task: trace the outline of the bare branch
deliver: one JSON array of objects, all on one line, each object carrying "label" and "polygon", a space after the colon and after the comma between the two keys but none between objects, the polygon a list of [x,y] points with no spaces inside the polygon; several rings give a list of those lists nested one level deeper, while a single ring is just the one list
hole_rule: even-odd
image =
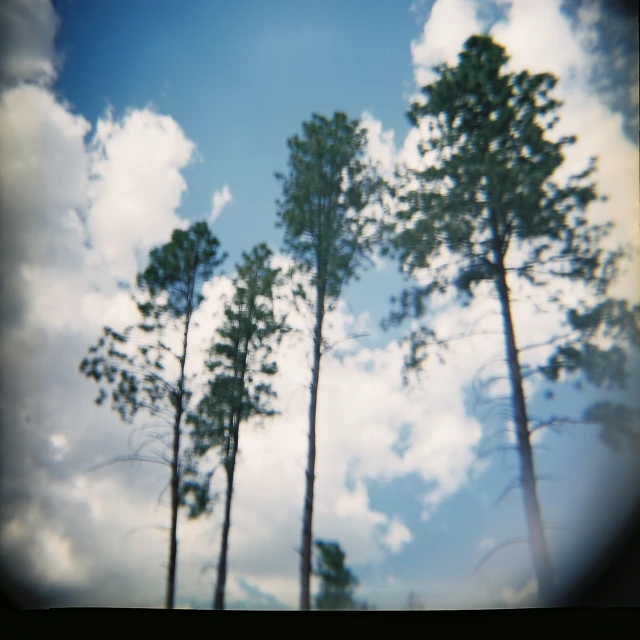
[{"label": "bare branch", "polygon": [[440,346],[446,346],[449,342],[453,342],[459,340],[467,339],[479,336],[490,336],[503,335],[503,331],[483,331],[481,332],[471,332],[449,337],[437,339],[430,341],[430,344],[434,344]]},{"label": "bare branch", "polygon": [[170,527],[165,525],[148,525],[146,526],[138,527],[130,530],[121,537],[121,541],[133,534],[145,530],[149,529],[153,529],[165,531],[170,531]]},{"label": "bare branch", "polygon": [[547,346],[551,346],[557,343],[568,339],[577,332],[575,330],[568,333],[550,338],[550,339],[539,343],[535,343],[519,347],[518,350],[519,352],[536,349]]},{"label": "bare branch", "polygon": [[535,425],[528,430],[531,434],[541,429],[548,428],[552,428],[557,425],[561,425],[565,424],[572,425],[585,425],[589,424],[587,421],[580,419],[563,416],[554,416],[546,420],[542,421],[535,420]]},{"label": "bare branch", "polygon": [[165,465],[166,464],[154,458],[146,456],[139,456],[135,455],[126,455],[118,456],[94,465],[86,469],[85,473],[90,473],[98,470],[102,468],[118,462],[146,462]]},{"label": "bare branch", "polygon": [[522,486],[521,479],[517,478],[510,483],[503,491],[497,499],[494,504],[494,508],[498,506],[511,491]]},{"label": "bare branch", "polygon": [[524,544],[529,545],[530,542],[528,538],[513,538],[508,540],[493,548],[490,552],[486,554],[483,558],[476,566],[473,572],[473,576],[479,571],[481,567],[485,565],[494,555],[500,551],[512,546],[519,544]]},{"label": "bare branch", "polygon": [[347,336],[347,337],[332,344],[325,342],[325,346],[323,351],[325,355],[332,350],[339,344],[343,342],[357,339],[365,337],[369,337],[371,335],[368,333],[362,333],[360,334],[352,334]]},{"label": "bare branch", "polygon": [[161,491],[159,495],[157,505],[159,506],[165,493],[170,486],[171,485],[171,481],[169,480]]}]

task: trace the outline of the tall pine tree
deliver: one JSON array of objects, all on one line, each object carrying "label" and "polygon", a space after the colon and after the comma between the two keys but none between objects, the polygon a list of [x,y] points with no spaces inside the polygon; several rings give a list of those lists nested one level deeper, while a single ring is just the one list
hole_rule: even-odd
[{"label": "tall pine tree", "polygon": [[354,591],[358,584],[358,580],[350,569],[345,566],[345,554],[338,543],[319,540],[315,542],[317,554],[316,567],[314,573],[320,580],[320,589],[315,598],[315,608],[319,610],[351,610],[356,608],[356,602],[354,598]]},{"label": "tall pine tree", "polygon": [[[339,298],[346,285],[357,276],[358,271],[369,258],[373,240],[373,220],[364,212],[379,187],[378,181],[372,170],[363,160],[365,133],[356,120],[350,120],[345,113],[336,112],[331,119],[314,113],[310,121],[303,123],[303,136],[295,135],[288,140],[289,156],[289,174],[275,174],[283,185],[283,198],[278,203],[278,226],[284,228],[285,249],[294,261],[296,270],[308,277],[313,294],[308,302],[314,317],[313,337],[313,359],[310,391],[308,449],[302,531],[300,575],[300,609],[309,611],[312,544],[312,526],[316,449],[316,420],[321,359],[323,352],[323,331],[325,316]],[[307,299],[301,288],[297,293]]]},{"label": "tall pine tree", "polygon": [[[422,321],[409,337],[408,368],[419,368],[435,335],[423,320],[432,294],[454,288],[469,302],[480,283],[489,282],[497,294],[502,321],[513,417],[515,425],[525,511],[540,602],[549,603],[554,595],[554,579],[538,495],[527,403],[523,386],[523,369],[514,324],[511,287],[518,278],[541,288],[562,280],[576,283],[592,294],[578,303],[558,307],[566,311],[565,330],[554,338],[555,349],[546,365],[536,370],[552,381],[566,374],[581,375],[595,385],[624,384],[626,353],[619,341],[637,340],[638,308],[606,297],[617,276],[623,250],[607,251],[604,244],[612,226],[589,224],[586,208],[599,198],[594,182],[595,160],[583,171],[558,185],[554,175],[564,162],[563,150],[577,140],[573,137],[549,138],[561,104],[550,95],[558,80],[549,74],[509,73],[504,68],[508,60],[505,50],[488,36],[472,36],[465,44],[456,67],[443,64],[433,68],[437,78],[422,90],[424,101],[413,104],[408,115],[413,125],[426,132],[420,148],[427,168],[399,172],[398,208],[387,227],[385,251],[395,254],[410,285],[400,295],[399,306],[391,315],[391,323],[399,323],[410,316]],[[562,304],[549,296],[549,305]]]},{"label": "tall pine tree", "polygon": [[279,342],[287,328],[284,317],[276,317],[274,306],[281,270],[271,267],[272,253],[266,244],[259,244],[246,254],[237,268],[232,299],[225,304],[225,321],[218,330],[210,349],[207,367],[211,374],[205,394],[187,421],[191,424],[192,449],[189,453],[190,464],[184,479],[183,494],[190,507],[191,518],[207,510],[211,500],[209,482],[211,475],[200,473],[196,460],[213,448],[218,450],[226,476],[225,507],[214,599],[214,610],[224,609],[229,534],[231,525],[232,498],[241,423],[255,416],[270,416],[275,413],[269,402],[276,395],[267,379],[277,373],[277,363],[272,359],[273,345]]},{"label": "tall pine tree", "polygon": [[[136,454],[131,458],[164,464],[170,467],[170,505],[171,513],[169,558],[166,593],[166,608],[174,608],[177,555],[177,519],[180,502],[182,422],[192,393],[185,370],[192,316],[203,300],[201,290],[203,283],[210,279],[226,256],[220,256],[219,241],[211,233],[205,222],[196,222],[187,230],[174,229],[170,242],[151,251],[148,266],[136,279],[140,298],[135,300],[142,319],[138,325],[128,327],[121,333],[109,327],[104,328],[103,335],[80,364],[80,372],[100,385],[100,392],[96,402],[101,405],[109,397],[113,409],[117,411],[124,422],[131,422],[140,411],[165,421],[169,427],[165,433],[154,434],[154,440],[161,440],[165,448],[159,456]],[[180,334],[180,345],[176,350],[166,344],[167,329]],[[167,370],[167,359],[171,362]]]}]

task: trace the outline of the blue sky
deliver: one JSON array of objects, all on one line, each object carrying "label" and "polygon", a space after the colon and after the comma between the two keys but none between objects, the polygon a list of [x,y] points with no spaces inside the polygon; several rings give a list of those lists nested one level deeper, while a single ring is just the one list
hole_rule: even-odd
[{"label": "blue sky", "polygon": [[[92,406],[94,389],[76,373],[79,360],[104,323],[131,322],[131,307],[117,281],[133,281],[140,257],[187,221],[207,218],[229,256],[227,275],[242,252],[263,240],[279,252],[282,234],[275,228],[276,172],[286,169],[287,141],[312,114],[344,110],[367,126],[369,156],[388,171],[396,161],[412,162],[416,145],[404,113],[434,63],[454,60],[466,37],[489,26],[518,66],[557,73],[568,126],[582,141],[567,163],[580,166],[594,152],[602,157],[601,188],[615,197],[594,215],[614,218],[624,239],[635,222],[638,146],[629,136],[629,106],[604,83],[593,83],[611,61],[603,51],[602,29],[612,21],[599,2],[571,3],[570,14],[555,1],[493,3],[459,0],[428,2],[152,2],[41,0],[4,8],[13,35],[2,59],[0,114],[2,208],[13,243],[2,246],[8,306],[2,321],[2,362],[16,374],[2,383],[3,403],[13,397],[1,435],[16,453],[3,463],[1,530],[4,563],[39,588],[49,605],[162,606],[166,546],[163,532],[149,527],[166,524],[167,507],[157,500],[166,478],[155,469],[119,466],[86,475],[89,464],[127,451],[129,431],[109,411]],[[479,457],[488,436],[508,425],[499,417],[483,419],[469,401],[471,378],[481,364],[501,354],[500,338],[454,347],[443,366],[431,359],[423,382],[407,391],[400,384],[401,349],[395,342],[409,327],[384,334],[378,326],[402,284],[394,264],[381,263],[352,285],[331,320],[330,339],[341,340],[353,331],[369,333],[345,349],[342,360],[327,355],[320,393],[316,536],[340,541],[360,582],[359,595],[382,608],[404,607],[411,590],[432,607],[506,606],[531,601],[529,548],[520,544],[496,554],[475,577],[473,568],[497,544],[526,534],[521,494],[515,489],[497,507],[493,504],[518,471],[514,453]],[[308,343],[288,344],[281,355],[280,416],[261,431],[247,424],[233,513],[228,602],[239,608],[295,606],[304,457]],[[561,579],[566,579],[629,505],[629,487],[638,485],[637,459],[630,452],[612,453],[599,441],[596,429],[572,427],[561,434],[544,434],[536,460],[540,475],[554,477],[539,484],[554,564]],[[216,560],[220,508],[210,520],[180,523],[178,605],[207,608],[213,592],[203,566]],[[521,290],[516,319],[521,345],[553,332],[557,319],[532,317],[529,291]],[[454,334],[495,302],[487,294],[468,310],[450,306],[434,320]],[[206,344],[228,280],[212,282],[194,344]],[[590,396],[560,385],[553,411],[579,411]],[[532,413],[547,411],[541,385],[527,388]],[[543,38],[530,25],[544,25]]]},{"label": "blue sky", "polygon": [[[189,218],[198,218],[210,209],[211,191],[228,183],[235,194],[233,214],[220,220],[218,231],[234,254],[257,240],[279,241],[273,223],[273,204],[280,191],[273,172],[285,169],[287,157],[286,139],[299,131],[302,122],[314,111],[329,113],[339,109],[357,115],[368,109],[402,136],[408,128],[404,95],[412,88],[411,53],[405,44],[420,31],[408,2],[381,3],[375,12],[366,13],[362,3],[250,2],[226,6],[220,3],[196,1],[185,5],[163,0],[153,5],[98,1],[87,5],[69,3],[62,13],[59,47],[67,55],[56,87],[90,119],[98,118],[109,104],[120,114],[127,108],[143,108],[152,101],[159,112],[170,114],[197,144],[204,161],[185,170],[189,188],[180,213]],[[239,241],[233,225],[251,222]]]}]

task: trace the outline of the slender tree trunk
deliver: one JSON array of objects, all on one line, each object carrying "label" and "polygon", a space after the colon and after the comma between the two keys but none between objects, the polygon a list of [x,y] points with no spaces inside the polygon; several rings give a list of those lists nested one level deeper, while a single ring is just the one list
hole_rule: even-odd
[{"label": "slender tree trunk", "polygon": [[173,441],[171,467],[171,517],[170,540],[170,549],[167,581],[166,608],[174,609],[177,556],[177,526],[179,502],[180,480],[179,465],[181,426],[181,420],[183,412],[183,405],[185,368],[188,332],[190,317],[190,312],[185,322],[183,341],[183,353],[180,363],[181,367],[176,400],[176,409],[173,433]]},{"label": "slender tree trunk", "polygon": [[[171,467],[171,517],[169,562],[167,579],[166,608],[173,609],[175,602],[175,591],[177,556],[177,525],[180,496],[180,473],[179,466],[181,426],[181,420],[183,412],[185,373],[189,328],[193,305],[193,298],[195,286],[195,278],[189,282],[183,336],[183,349],[180,361],[180,370],[176,398],[176,409],[173,433],[173,441]],[[194,274],[198,259],[198,254],[197,249],[194,258]]]},{"label": "slender tree trunk", "polygon": [[316,318],[314,330],[314,354],[310,395],[308,447],[308,452],[306,476],[306,484],[303,514],[300,580],[300,610],[310,610],[310,590],[312,547],[312,525],[314,490],[316,447],[316,424],[317,400],[320,370],[322,335],[322,328],[324,313],[324,287],[318,287],[316,291]]},{"label": "slender tree trunk", "polygon": [[493,253],[496,269],[496,285],[500,302],[504,328],[506,354],[512,393],[512,401],[521,471],[521,483],[523,494],[535,575],[537,584],[539,602],[543,605],[550,604],[554,588],[554,580],[537,491],[534,461],[529,432],[527,410],[520,364],[511,312],[509,290],[507,283],[502,247],[496,224],[494,226],[494,248]]},{"label": "slender tree trunk", "polygon": [[220,553],[218,566],[213,608],[216,610],[224,610],[224,605],[225,590],[227,571],[227,562],[228,542],[230,527],[230,519],[235,467],[238,444],[238,438],[239,428],[236,431],[227,470],[227,484],[224,521],[222,533]]},{"label": "slender tree trunk", "polygon": [[169,562],[167,580],[166,603],[166,609],[174,609],[176,568],[177,558],[177,523],[179,500],[179,475],[180,425],[182,414],[182,398],[178,396],[176,410],[176,416],[174,426],[171,471],[171,512],[170,545]]},{"label": "slender tree trunk", "polygon": [[[236,391],[236,384],[240,385],[238,391],[239,395],[238,406],[234,409],[231,420],[230,437],[230,445],[228,454],[227,481],[227,486],[225,506],[225,512],[214,597],[213,609],[218,610],[224,610],[224,605],[227,570],[228,544],[230,525],[230,518],[236,460],[239,443],[239,434],[242,412],[242,400],[245,388],[245,377],[247,366],[250,337],[245,335],[244,341],[242,362],[240,364],[240,371],[238,371],[237,358],[234,367],[234,391]],[[252,319],[254,311],[254,305],[252,301],[249,305],[248,317]],[[235,350],[237,355],[240,341],[235,341]]]}]

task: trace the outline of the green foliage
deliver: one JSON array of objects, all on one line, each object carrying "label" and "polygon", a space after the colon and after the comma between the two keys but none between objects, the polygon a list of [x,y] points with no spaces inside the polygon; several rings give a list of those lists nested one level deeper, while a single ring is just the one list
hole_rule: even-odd
[{"label": "green foliage", "polygon": [[203,473],[200,469],[193,455],[193,451],[188,449],[185,453],[182,466],[180,498],[180,505],[186,507],[189,519],[194,519],[198,517],[203,513],[210,514],[214,503],[218,496],[211,493],[210,489],[210,485],[214,472],[210,471]]},{"label": "green foliage", "polygon": [[[270,404],[276,394],[268,380],[277,373],[277,364],[272,358],[274,344],[278,344],[288,328],[284,317],[276,317],[274,306],[280,281],[280,270],[271,267],[272,251],[263,243],[253,248],[250,253],[243,253],[242,261],[237,267],[232,300],[225,304],[225,320],[211,346],[206,364],[211,376],[207,384],[207,390],[194,412],[189,414],[187,421],[191,426],[192,450],[189,454],[198,458],[203,456],[211,449],[217,449],[227,470],[235,457],[240,423],[254,416],[269,417],[276,413]],[[195,497],[197,489],[202,496],[207,495],[208,477],[201,478],[195,468],[188,478],[188,488]],[[200,511],[207,511],[205,500],[200,502]],[[198,516],[198,508],[194,506],[193,514]]]},{"label": "green foliage", "polygon": [[[607,299],[582,310],[571,308],[567,313],[567,325],[570,331],[561,345],[557,346],[544,366],[539,369],[548,380],[556,381],[580,372],[593,385],[610,389],[626,387],[629,375],[627,369],[628,349],[638,349],[640,345],[640,305],[630,305],[627,301]],[[614,343],[607,348],[599,346],[605,339]],[[620,344],[625,344],[627,348],[623,348]]]},{"label": "green foliage", "polygon": [[[536,285],[546,285],[559,278],[578,282],[590,288],[601,300],[591,310],[586,303],[567,312],[571,341],[561,345],[542,372],[554,379],[563,373],[585,374],[593,384],[619,384],[624,377],[625,352],[618,347],[602,348],[590,325],[606,326],[624,341],[637,334],[637,312],[629,310],[622,301],[603,299],[617,276],[626,250],[606,251],[603,244],[612,226],[588,223],[587,206],[601,198],[593,181],[595,159],[582,171],[559,184],[554,176],[564,160],[564,150],[576,142],[575,136],[551,140],[547,134],[555,127],[561,103],[551,96],[557,81],[551,74],[508,73],[503,70],[508,60],[505,50],[488,36],[472,36],[465,44],[456,66],[440,65],[434,68],[437,80],[422,89],[423,101],[413,104],[408,115],[413,124],[429,131],[420,149],[428,166],[420,171],[399,170],[398,211],[383,228],[384,250],[397,258],[408,282],[386,324],[396,325],[409,318],[423,318],[433,295],[454,287],[463,302],[471,300],[480,282],[495,282],[501,268]],[[405,367],[420,369],[433,338],[425,324],[410,336],[411,354]],[[429,276],[430,285],[417,285],[413,279],[420,271]],[[523,257],[516,263],[515,250]]]},{"label": "green foliage", "polygon": [[627,448],[640,452],[640,409],[610,402],[600,402],[592,405],[584,412],[584,421],[601,425],[601,438],[608,446],[617,451]]},{"label": "green foliage", "polygon": [[288,139],[289,157],[289,176],[277,173],[276,177],[283,183],[283,199],[278,202],[278,227],[284,227],[286,249],[295,259],[299,270],[310,275],[313,286],[322,289],[329,298],[338,298],[343,288],[353,278],[357,278],[358,267],[369,261],[374,237],[372,218],[364,215],[364,210],[380,190],[380,180],[362,160],[365,143],[365,133],[356,120],[349,120],[344,113],[336,112],[331,120],[314,113],[310,121],[303,123],[303,137],[296,135]]},{"label": "green foliage", "polygon": [[[138,411],[145,410],[154,416],[166,413],[166,401],[174,403],[175,391],[170,383],[160,374],[164,370],[162,349],[154,349],[152,345],[145,345],[132,355],[118,348],[119,345],[126,345],[129,341],[132,327],[128,327],[121,335],[109,327],[104,327],[102,336],[96,344],[89,349],[90,356],[83,359],[80,365],[80,372],[100,385],[95,403],[100,406],[110,397],[112,407],[124,422],[131,423]],[[107,393],[109,387],[111,392]]]},{"label": "green foliage", "polygon": [[315,545],[318,554],[314,575],[320,578],[321,582],[319,592],[315,599],[315,608],[321,610],[351,610],[357,608],[357,604],[353,597],[353,592],[358,583],[357,579],[348,567],[345,567],[345,554],[337,542],[326,542],[318,540]]},{"label": "green foliage", "polygon": [[[174,230],[170,242],[151,251],[147,268],[137,276],[137,285],[141,299],[134,298],[143,320],[138,325],[128,327],[121,333],[107,326],[97,343],[89,349],[89,356],[84,358],[80,365],[80,372],[100,385],[96,404],[103,404],[109,397],[113,409],[118,412],[123,421],[130,422],[141,409],[152,415],[172,419],[179,403],[184,407],[190,395],[182,374],[176,379],[170,379],[165,373],[165,358],[175,358],[183,367],[186,356],[186,342],[178,353],[174,353],[163,341],[162,337],[169,323],[182,322],[187,328],[192,313],[202,301],[200,290],[203,283],[210,278],[226,256],[219,257],[219,240],[213,236],[204,222],[196,222],[186,231]],[[137,329],[151,336],[148,344],[132,339],[132,332]]]},{"label": "green foliage", "polygon": [[[191,225],[188,230],[175,229],[170,242],[151,251],[148,267],[137,278],[137,287],[148,293],[150,301],[138,306],[144,318],[156,321],[165,316],[176,319],[185,317],[198,307],[203,299],[198,286],[211,279],[216,268],[222,263],[226,256],[219,257],[219,241],[210,231],[206,222],[200,221]],[[167,298],[166,302],[159,300],[164,294]]]}]

